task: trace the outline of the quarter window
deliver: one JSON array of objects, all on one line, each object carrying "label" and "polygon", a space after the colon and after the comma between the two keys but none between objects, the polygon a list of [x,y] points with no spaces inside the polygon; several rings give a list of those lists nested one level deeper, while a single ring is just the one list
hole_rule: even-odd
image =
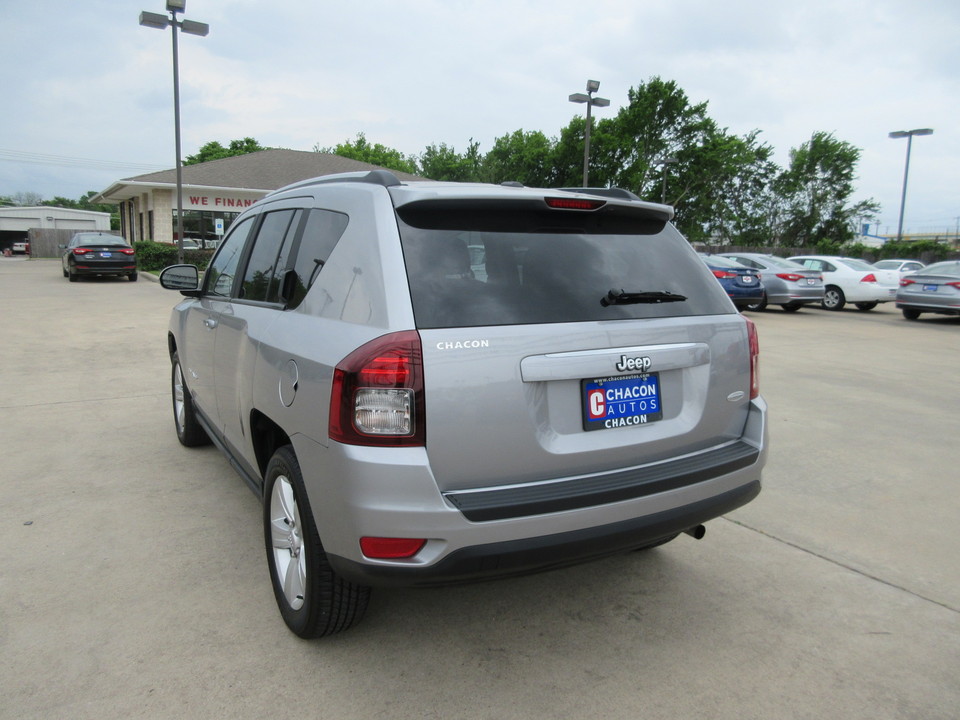
[{"label": "quarter window", "polygon": [[289,309],[297,307],[302,301],[342,236],[349,222],[348,216],[342,213],[327,210],[315,209],[310,211],[298,250],[293,269],[297,277],[288,304]]}]

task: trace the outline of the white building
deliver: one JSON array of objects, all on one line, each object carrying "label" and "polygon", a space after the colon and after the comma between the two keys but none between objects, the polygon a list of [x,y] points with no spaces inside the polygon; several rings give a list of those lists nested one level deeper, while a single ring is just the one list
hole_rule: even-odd
[{"label": "white building", "polygon": [[[271,191],[295,182],[328,174],[378,169],[377,166],[332,154],[281,149],[270,149],[182,167],[182,197],[184,237],[205,240],[215,239],[216,221],[221,220],[225,230],[238,214]],[[131,243],[141,240],[151,240],[167,243],[175,243],[176,169],[172,169],[119,180],[90,200],[94,203],[111,203],[120,205],[121,234]],[[394,172],[401,180],[421,179],[409,174]]]},{"label": "white building", "polygon": [[14,243],[28,241],[30,230],[110,231],[110,213],[45,206],[35,207],[0,207],[0,253],[7,249],[12,248]]}]

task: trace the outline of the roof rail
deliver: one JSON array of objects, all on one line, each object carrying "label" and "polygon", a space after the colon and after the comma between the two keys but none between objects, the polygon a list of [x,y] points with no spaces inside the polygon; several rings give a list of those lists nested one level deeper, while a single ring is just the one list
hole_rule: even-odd
[{"label": "roof rail", "polygon": [[395,174],[387,170],[377,169],[377,170],[343,173],[339,173],[311,178],[287,185],[271,192],[265,197],[269,197],[292,189],[302,188],[331,183],[344,182],[356,182],[380,185],[384,187],[398,186],[402,184]]},{"label": "roof rail", "polygon": [[632,192],[622,188],[611,187],[609,188],[558,188],[562,191],[580,193],[613,198],[633,200],[641,200],[641,198]]}]

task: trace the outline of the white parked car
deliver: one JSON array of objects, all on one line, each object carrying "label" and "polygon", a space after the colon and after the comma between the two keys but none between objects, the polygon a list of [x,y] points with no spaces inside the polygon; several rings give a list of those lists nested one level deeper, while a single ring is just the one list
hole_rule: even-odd
[{"label": "white parked car", "polygon": [[859,259],[834,256],[808,256],[794,256],[789,259],[813,270],[817,270],[822,273],[825,291],[821,304],[824,309],[841,311],[847,302],[852,302],[861,311],[873,310],[879,303],[894,301],[901,277],[897,271],[878,269]]},{"label": "white parked car", "polygon": [[899,273],[901,277],[909,273],[915,272],[924,268],[924,263],[916,260],[892,259],[884,259],[874,263],[873,267],[884,270],[893,270]]}]

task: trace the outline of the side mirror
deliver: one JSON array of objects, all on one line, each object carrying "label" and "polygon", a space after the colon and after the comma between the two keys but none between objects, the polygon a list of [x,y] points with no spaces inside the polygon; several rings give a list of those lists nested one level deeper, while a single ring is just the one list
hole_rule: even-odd
[{"label": "side mirror", "polygon": [[199,269],[194,265],[184,265],[167,266],[160,274],[159,279],[161,286],[167,289],[180,291],[184,295],[188,297],[199,297],[200,291]]}]

